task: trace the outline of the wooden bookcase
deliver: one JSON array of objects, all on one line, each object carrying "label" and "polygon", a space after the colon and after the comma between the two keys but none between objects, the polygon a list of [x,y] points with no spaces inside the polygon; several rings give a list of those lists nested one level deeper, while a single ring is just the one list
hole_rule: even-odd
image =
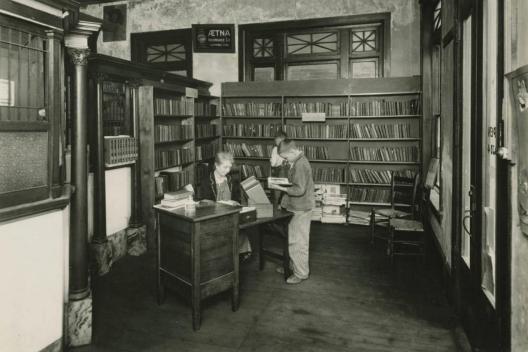
[{"label": "wooden bookcase", "polygon": [[[223,83],[222,88],[222,143],[225,150],[233,151],[242,171],[243,179],[255,173],[246,172],[256,167],[262,171],[259,177],[262,181],[269,173],[269,151],[272,146],[275,132],[281,128],[303,148],[311,163],[316,184],[338,184],[347,195],[347,207],[367,210],[373,207],[390,205],[390,172],[410,174],[420,171],[422,142],[421,131],[421,97],[419,77],[371,79]],[[325,122],[303,122],[302,112],[325,112]]]}]

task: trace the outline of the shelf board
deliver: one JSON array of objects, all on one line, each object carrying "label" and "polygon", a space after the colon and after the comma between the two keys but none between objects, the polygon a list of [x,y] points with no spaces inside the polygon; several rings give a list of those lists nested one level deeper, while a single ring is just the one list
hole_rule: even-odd
[{"label": "shelf board", "polygon": [[214,136],[198,137],[194,139],[197,141],[208,140],[218,138],[220,138],[220,136],[216,135],[218,136]]},{"label": "shelf board", "polygon": [[291,139],[296,140],[304,140],[323,141],[348,141],[348,139],[346,138],[322,138],[316,137],[318,138],[310,137],[290,137]]},{"label": "shelf board", "polygon": [[420,162],[402,161],[360,161],[350,160],[349,163],[354,164],[387,164],[406,165],[420,165]]},{"label": "shelf board", "polygon": [[354,116],[350,116],[350,119],[394,119],[399,118],[403,119],[414,118],[419,118],[423,115],[419,114],[417,115],[366,115]]},{"label": "shelf board", "polygon": [[190,138],[188,139],[182,139],[178,140],[164,141],[155,142],[155,145],[175,144],[176,143],[187,143],[193,140],[194,139]]},{"label": "shelf board", "polygon": [[280,120],[283,118],[280,116],[247,116],[249,115],[235,116],[228,115],[226,116],[222,116],[223,118],[236,119],[275,119]]},{"label": "shelf board", "polygon": [[224,139],[255,139],[268,140],[272,140],[276,137],[269,137],[251,136],[223,136]]},{"label": "shelf board", "polygon": [[[338,120],[342,119],[346,120],[350,117],[346,116],[327,116],[324,118],[329,119],[334,119]],[[302,117],[300,116],[285,116],[284,119],[302,119]],[[312,121],[315,122],[319,122],[317,121]],[[320,122],[325,122],[323,121],[322,121]]]},{"label": "shelf board", "polygon": [[353,141],[378,141],[376,142],[383,141],[400,141],[405,142],[418,141],[422,140],[419,138],[351,138],[348,140]]},{"label": "shelf board", "polygon": [[155,117],[164,118],[176,118],[185,119],[193,117],[193,115],[179,115],[161,114],[154,114]]},{"label": "shelf board", "polygon": [[390,206],[390,203],[380,202],[369,202],[353,201],[349,201],[347,202],[348,204],[346,205],[357,205],[374,206]]},{"label": "shelf board", "polygon": [[215,119],[220,118],[220,116],[206,115],[196,115],[193,117],[201,119]]},{"label": "shelf board", "polygon": [[129,161],[127,162],[123,162],[119,163],[109,164],[105,163],[105,168],[107,169],[120,168],[118,167],[128,166],[132,165],[136,163],[136,161]]},{"label": "shelf board", "polygon": [[342,185],[347,185],[347,183],[343,182],[331,182],[316,180],[314,180],[314,184],[325,184]]},{"label": "shelf board", "polygon": [[171,168],[181,166],[185,166],[194,163],[194,161],[188,161],[190,162],[185,162],[183,163],[170,165],[158,168],[155,168],[155,171],[159,171]]},{"label": "shelf board", "polygon": [[311,162],[322,163],[346,163],[349,161],[345,160],[327,159],[307,159]]}]

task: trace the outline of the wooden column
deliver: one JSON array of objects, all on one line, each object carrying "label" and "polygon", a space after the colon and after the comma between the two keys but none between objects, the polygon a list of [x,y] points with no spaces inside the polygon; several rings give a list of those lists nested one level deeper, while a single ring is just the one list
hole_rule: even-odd
[{"label": "wooden column", "polygon": [[[139,155],[136,163],[132,166],[131,199],[132,211],[129,225],[136,228],[142,226],[141,199],[141,186],[140,182],[141,178],[141,172],[140,161],[141,155]],[[140,141],[139,124],[138,101],[138,90],[140,83],[139,81],[134,81],[129,83],[127,88],[130,105],[130,113],[132,117],[132,134],[137,139],[138,147],[138,154],[141,140]]]},{"label": "wooden column", "polygon": [[88,284],[88,240],[87,197],[87,101],[87,58],[89,54],[89,49],[67,49],[75,69],[74,84],[75,109],[72,124],[72,183],[75,189],[71,199],[70,238],[70,267],[69,292],[70,300],[80,300],[88,296],[90,292]]},{"label": "wooden column", "polygon": [[95,101],[96,113],[92,117],[94,120],[94,127],[95,136],[93,145],[94,161],[94,231],[92,241],[95,244],[103,244],[107,242],[106,223],[106,196],[105,173],[104,146],[103,113],[103,94],[102,87],[105,75],[98,75],[96,79],[96,92]]}]

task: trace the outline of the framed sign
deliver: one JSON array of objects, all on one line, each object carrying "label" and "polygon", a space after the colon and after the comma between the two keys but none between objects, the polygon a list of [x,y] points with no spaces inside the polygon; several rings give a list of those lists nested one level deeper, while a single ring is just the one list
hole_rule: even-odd
[{"label": "framed sign", "polygon": [[127,4],[119,4],[121,5],[103,6],[103,27],[102,25],[103,32],[103,42],[124,41],[127,39],[126,33],[127,17]]},{"label": "framed sign", "polygon": [[235,48],[234,44],[235,38],[235,33],[234,24],[194,24],[192,27],[193,51],[199,53],[235,53]]}]

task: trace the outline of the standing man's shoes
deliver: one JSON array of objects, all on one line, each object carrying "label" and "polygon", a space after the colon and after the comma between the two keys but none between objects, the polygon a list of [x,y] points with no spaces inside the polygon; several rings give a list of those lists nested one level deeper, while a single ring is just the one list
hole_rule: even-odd
[{"label": "standing man's shoes", "polygon": [[298,284],[307,279],[304,279],[300,278],[293,274],[293,275],[290,276],[286,281],[287,284]]}]

